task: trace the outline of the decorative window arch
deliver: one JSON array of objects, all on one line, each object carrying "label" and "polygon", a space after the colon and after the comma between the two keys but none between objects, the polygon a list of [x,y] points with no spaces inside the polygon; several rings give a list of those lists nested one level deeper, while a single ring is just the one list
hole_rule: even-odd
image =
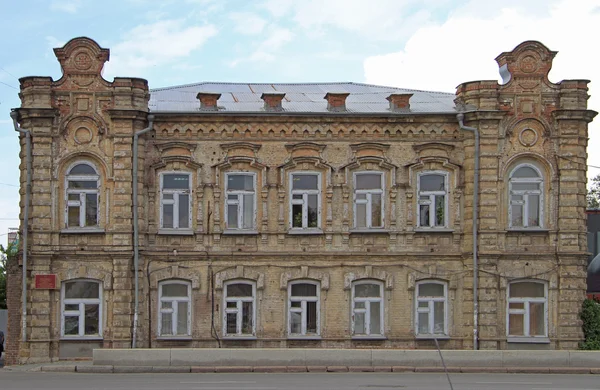
[{"label": "decorative window arch", "polygon": [[65,181],[65,227],[69,229],[92,228],[99,226],[99,214],[100,177],[97,167],[92,163],[88,161],[77,161],[69,166],[66,172]]},{"label": "decorative window arch", "polygon": [[509,222],[509,227],[518,229],[539,228],[543,227],[544,182],[544,175],[538,167],[530,163],[521,163],[516,166],[510,171],[508,180],[509,184],[509,206],[508,210]]},{"label": "decorative window arch", "polygon": [[159,315],[158,326],[158,337],[172,337],[191,336],[191,315],[192,311],[191,298],[191,282],[183,280],[164,280],[159,283],[159,293],[158,297],[159,304],[158,311]]},{"label": "decorative window arch", "polygon": [[541,338],[548,338],[548,285],[546,281],[525,279],[510,282],[508,285],[507,314],[506,320],[508,337]]},{"label": "decorative window arch", "polygon": [[244,279],[236,279],[225,282],[223,288],[223,333],[224,337],[254,337],[256,333],[256,282]]},{"label": "decorative window arch", "polygon": [[418,337],[431,337],[448,336],[448,283],[438,280],[427,279],[416,282],[415,295],[415,332]]},{"label": "decorative window arch", "polygon": [[352,282],[352,289],[351,328],[353,337],[382,337],[384,333],[384,286],[382,281],[371,279],[363,279]]},{"label": "decorative window arch", "polygon": [[102,283],[96,280],[86,279],[75,279],[62,282],[61,289],[61,337],[66,338],[89,339],[98,339],[102,338],[103,319],[102,296]]}]

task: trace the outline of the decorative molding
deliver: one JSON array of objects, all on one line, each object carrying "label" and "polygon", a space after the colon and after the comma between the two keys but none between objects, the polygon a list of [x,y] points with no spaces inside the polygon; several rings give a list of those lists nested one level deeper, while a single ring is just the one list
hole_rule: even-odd
[{"label": "decorative molding", "polygon": [[241,279],[251,280],[255,282],[257,290],[261,290],[264,289],[264,274],[252,268],[247,266],[240,265],[234,268],[231,268],[215,273],[215,288],[218,290],[222,290],[225,282],[230,280]]},{"label": "decorative molding", "polygon": [[289,282],[295,280],[306,279],[310,279],[320,281],[321,290],[328,290],[329,288],[330,278],[329,273],[319,271],[312,269],[307,266],[301,266],[301,267],[288,271],[282,273],[280,279],[280,290],[287,290]]},{"label": "decorative molding", "polygon": [[392,274],[382,270],[373,270],[373,266],[367,264],[363,270],[355,272],[348,272],[344,274],[344,289],[347,290],[351,289],[353,282],[358,280],[369,279],[384,281],[386,290],[392,290],[394,286],[394,279]]},{"label": "decorative molding", "polygon": [[151,273],[150,280],[150,287],[153,289],[157,289],[160,282],[168,280],[181,280],[190,281],[193,289],[200,289],[200,273],[196,271],[192,272],[191,273],[189,267],[183,266],[173,265],[155,271]]}]

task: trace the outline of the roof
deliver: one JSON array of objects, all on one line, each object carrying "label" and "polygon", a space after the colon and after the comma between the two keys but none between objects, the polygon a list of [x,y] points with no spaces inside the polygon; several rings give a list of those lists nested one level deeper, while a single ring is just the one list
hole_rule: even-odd
[{"label": "roof", "polygon": [[[354,114],[372,114],[401,115],[421,113],[456,113],[454,101],[455,95],[451,93],[424,91],[356,83],[303,83],[293,84],[242,83],[205,82],[201,83],[152,89],[149,107],[152,112],[200,112],[200,103],[196,97],[199,92],[221,93],[218,105],[220,113],[257,113],[264,112],[264,102],[261,98],[262,93],[277,92],[285,93],[282,105],[284,113],[328,114],[326,96],[327,92],[350,93],[346,100],[346,112],[335,112],[336,115],[347,113]],[[410,99],[410,111],[395,112],[389,110],[389,103],[386,98],[391,94],[410,94],[414,94]]]}]

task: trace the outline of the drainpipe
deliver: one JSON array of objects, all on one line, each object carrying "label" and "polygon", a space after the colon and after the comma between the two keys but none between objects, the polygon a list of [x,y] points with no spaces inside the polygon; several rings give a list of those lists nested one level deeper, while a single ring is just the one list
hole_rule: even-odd
[{"label": "drainpipe", "polygon": [[31,192],[32,170],[32,157],[31,132],[32,131],[20,128],[17,121],[18,113],[15,111],[11,111],[10,115],[13,121],[15,131],[25,135],[26,139],[26,167],[27,171],[25,200],[24,209],[23,232],[23,259],[22,263],[23,267],[22,272],[22,342],[26,342],[27,338],[26,334],[27,320],[27,264],[28,244],[27,246],[28,234],[29,210]]},{"label": "drainpipe", "polygon": [[135,133],[133,137],[133,175],[132,179],[133,195],[133,229],[134,235],[133,239],[134,253],[134,294],[135,298],[134,303],[134,319],[132,337],[132,348],[136,348],[139,311],[139,279],[138,275],[139,267],[139,250],[138,211],[138,142],[139,136],[144,134],[152,129],[154,117],[153,115],[148,115],[148,127],[145,128]]},{"label": "drainpipe", "polygon": [[474,350],[478,350],[478,314],[479,310],[478,303],[478,274],[479,270],[478,261],[478,217],[479,195],[480,155],[480,135],[477,128],[465,126],[463,122],[464,118],[464,114],[460,112],[457,116],[458,123],[461,130],[469,131],[474,133],[475,141],[474,171],[473,204],[473,217],[472,224],[473,246],[473,316],[473,346]]}]

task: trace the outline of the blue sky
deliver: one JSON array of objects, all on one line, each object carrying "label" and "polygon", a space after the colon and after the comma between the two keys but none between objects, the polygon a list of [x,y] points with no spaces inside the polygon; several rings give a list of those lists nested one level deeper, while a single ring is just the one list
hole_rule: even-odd
[{"label": "blue sky", "polygon": [[[351,81],[420,89],[453,92],[459,83],[479,79],[500,79],[494,58],[502,52],[508,51],[524,40],[539,40],[553,50],[559,51],[549,78],[555,83],[563,79],[591,79],[589,107],[600,112],[600,80],[600,52],[596,41],[600,35],[600,0],[506,0],[499,2],[476,0],[106,0],[2,0],[0,4],[0,47],[3,54],[0,58],[0,146],[0,243],[5,243],[7,228],[18,226],[18,142],[9,117],[10,108],[19,107],[18,78],[33,75],[60,77],[60,68],[52,50],[77,36],[88,36],[112,52],[103,76],[110,81],[116,76],[134,76],[148,79],[151,88],[206,81],[284,82]],[[600,149],[600,117],[590,127],[590,150]],[[600,154],[590,153],[589,164],[600,166]],[[590,168],[590,176],[600,174],[600,169]]]}]

